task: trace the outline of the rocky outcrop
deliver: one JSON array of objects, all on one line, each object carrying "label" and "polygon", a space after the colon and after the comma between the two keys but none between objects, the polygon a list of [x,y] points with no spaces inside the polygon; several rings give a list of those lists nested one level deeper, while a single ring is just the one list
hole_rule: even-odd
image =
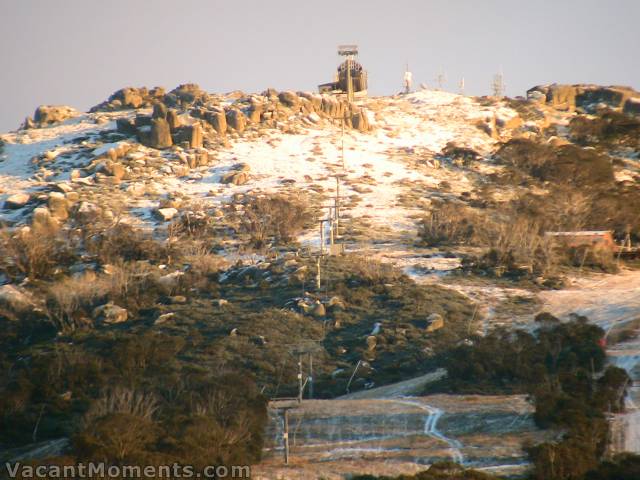
[{"label": "rocky outcrop", "polygon": [[175,208],[170,207],[166,208],[159,208],[154,211],[154,215],[160,220],[165,221],[170,221],[178,212],[179,211]]},{"label": "rocky outcrop", "polygon": [[429,323],[426,329],[427,332],[433,332],[439,330],[445,326],[444,318],[439,314],[433,313],[428,316],[427,320]]},{"label": "rocky outcrop", "polygon": [[94,309],[92,315],[94,320],[106,324],[114,324],[126,322],[128,318],[128,313],[126,309],[112,303],[108,303]]},{"label": "rocky outcrop", "polygon": [[5,201],[4,208],[9,209],[16,209],[24,207],[28,203],[30,199],[30,195],[25,193],[18,193],[8,197]]},{"label": "rocky outcrop", "polygon": [[177,87],[165,96],[164,101],[169,107],[179,107],[186,108],[195,104],[206,102],[209,95],[196,84],[190,83],[188,84],[184,84]]},{"label": "rocky outcrop", "polygon": [[198,121],[189,127],[189,146],[192,148],[202,148],[203,144],[203,131],[202,126]]},{"label": "rocky outcrop", "polygon": [[572,85],[552,84],[533,87],[527,91],[527,97],[532,100],[539,101],[559,110],[573,111],[579,109],[588,113],[594,113],[600,108],[604,107],[617,110],[623,110],[627,102],[631,97],[640,96],[640,94],[629,87],[619,86],[605,86],[580,84]]},{"label": "rocky outcrop", "polygon": [[247,172],[237,171],[233,171],[225,174],[221,177],[221,183],[228,184],[238,185],[242,185],[247,183],[249,179],[249,175]]},{"label": "rocky outcrop", "polygon": [[47,208],[43,207],[39,207],[34,209],[32,219],[32,226],[33,230],[37,232],[42,234],[46,234],[50,232],[55,231],[61,226],[58,220],[52,216],[51,211]]},{"label": "rocky outcrop", "polygon": [[369,131],[370,127],[367,113],[363,108],[359,108],[352,114],[351,119],[351,123],[353,128],[362,132],[366,132]]},{"label": "rocky outcrop", "polygon": [[152,118],[159,118],[166,119],[167,117],[167,113],[168,111],[166,106],[162,103],[158,103],[153,104],[153,109]]},{"label": "rocky outcrop", "polygon": [[215,130],[218,134],[223,135],[227,132],[227,124],[225,111],[222,109],[218,109],[216,110],[210,111],[205,114],[205,119]]},{"label": "rocky outcrop", "polygon": [[125,87],[115,92],[104,102],[91,108],[90,112],[113,111],[132,109],[147,108],[151,106],[156,102],[161,101],[165,95],[165,90],[161,87],[156,87],[150,90],[145,87],[136,88],[132,87]]},{"label": "rocky outcrop", "polygon": [[29,117],[27,118],[22,126],[23,129],[34,128],[38,128],[55,124],[60,123],[70,118],[73,118],[79,115],[78,111],[71,107],[62,105],[41,105],[35,111],[33,119]]},{"label": "rocky outcrop", "polygon": [[153,118],[149,127],[144,126],[138,129],[138,136],[141,142],[145,145],[152,148],[161,149],[167,148],[172,146],[173,142],[169,125],[166,119],[162,118]]},{"label": "rocky outcrop", "polygon": [[623,110],[625,114],[636,116],[640,116],[640,97],[635,97],[627,100],[625,103]]},{"label": "rocky outcrop", "polygon": [[48,199],[48,207],[52,217],[57,220],[64,221],[68,219],[69,215],[68,211],[69,209],[69,203],[66,198],[64,194],[59,192],[50,192]]},{"label": "rocky outcrop", "polygon": [[300,99],[297,94],[291,91],[282,91],[278,96],[279,101],[284,105],[290,108],[295,108],[299,107]]},{"label": "rocky outcrop", "polygon": [[226,121],[228,126],[239,133],[244,132],[246,125],[246,118],[242,112],[236,109],[232,109],[226,112]]},{"label": "rocky outcrop", "polygon": [[167,110],[166,118],[168,122],[171,132],[175,131],[182,126],[182,120],[180,116],[177,111],[178,110],[172,109]]}]

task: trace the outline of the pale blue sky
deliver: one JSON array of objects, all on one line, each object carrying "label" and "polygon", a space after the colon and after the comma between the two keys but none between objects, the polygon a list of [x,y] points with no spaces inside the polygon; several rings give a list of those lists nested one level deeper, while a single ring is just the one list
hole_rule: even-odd
[{"label": "pale blue sky", "polygon": [[640,63],[635,55],[640,45],[640,0],[540,0],[536,2],[513,0],[234,0],[99,0],[0,0],[0,93],[1,97],[0,132],[14,128],[41,103],[68,104],[84,110],[107,98],[114,91],[122,86],[160,85],[170,89],[183,82],[196,82],[209,91],[261,91],[270,86],[280,89],[314,90],[319,83],[331,80],[338,60],[335,50],[338,43],[359,43],[362,63],[369,72],[370,94],[390,94],[400,90],[405,62],[409,62],[416,83],[433,85],[440,67],[447,74],[446,88],[455,92],[459,79],[464,76],[467,94],[489,94],[491,78],[502,66],[509,96],[522,95],[527,88],[543,82],[621,84],[640,88]]}]

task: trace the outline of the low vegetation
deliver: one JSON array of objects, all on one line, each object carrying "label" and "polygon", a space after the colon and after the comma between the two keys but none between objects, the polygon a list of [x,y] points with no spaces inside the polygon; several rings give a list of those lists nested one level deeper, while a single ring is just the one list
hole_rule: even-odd
[{"label": "low vegetation", "polygon": [[309,215],[309,209],[302,197],[289,198],[282,196],[252,196],[240,203],[242,207],[238,215],[238,220],[240,233],[248,235],[251,245],[258,249],[262,249],[268,245],[281,245],[291,243],[302,230],[306,224],[313,223]]},{"label": "low vegetation", "polygon": [[454,348],[444,356],[444,366],[448,372],[448,379],[430,389],[460,393],[503,394],[530,394],[536,406],[535,421],[541,428],[555,428],[565,432],[560,441],[544,443],[527,448],[534,466],[533,477],[540,480],[579,479],[598,466],[607,446],[609,429],[605,414],[624,411],[624,395],[630,380],[625,370],[605,365],[605,352],[603,346],[604,330],[588,323],[586,318],[580,317],[568,323],[561,323],[548,313],[537,316],[538,329],[534,332],[496,330],[483,337],[474,338],[471,344]]}]

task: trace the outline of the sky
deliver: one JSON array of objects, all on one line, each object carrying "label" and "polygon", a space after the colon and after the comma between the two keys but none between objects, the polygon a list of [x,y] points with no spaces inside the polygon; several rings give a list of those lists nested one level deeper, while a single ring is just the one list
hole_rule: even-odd
[{"label": "sky", "polygon": [[444,89],[457,92],[460,79],[465,78],[465,94],[476,95],[490,94],[493,75],[502,70],[508,96],[524,95],[528,87],[548,83],[587,83],[627,85],[640,89],[640,64],[635,55],[640,43],[640,1],[634,0],[395,0],[55,0],[0,0],[0,132],[13,130],[41,104],[66,104],[84,111],[106,99],[113,91],[126,86],[162,86],[169,90],[182,83],[196,83],[210,92],[260,92],[268,88],[314,91],[318,84],[330,81],[339,62],[336,45],[347,43],[359,44],[361,64],[369,71],[369,95],[388,95],[400,91],[406,64],[413,73],[414,83],[434,87],[439,71],[445,75]]}]

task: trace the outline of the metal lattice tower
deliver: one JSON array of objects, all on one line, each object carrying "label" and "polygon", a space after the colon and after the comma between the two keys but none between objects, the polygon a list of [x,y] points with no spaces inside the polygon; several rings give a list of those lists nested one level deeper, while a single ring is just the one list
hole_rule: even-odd
[{"label": "metal lattice tower", "polygon": [[494,97],[498,98],[502,98],[505,94],[506,88],[504,81],[504,76],[501,69],[499,73],[495,75],[492,84],[492,88]]}]

